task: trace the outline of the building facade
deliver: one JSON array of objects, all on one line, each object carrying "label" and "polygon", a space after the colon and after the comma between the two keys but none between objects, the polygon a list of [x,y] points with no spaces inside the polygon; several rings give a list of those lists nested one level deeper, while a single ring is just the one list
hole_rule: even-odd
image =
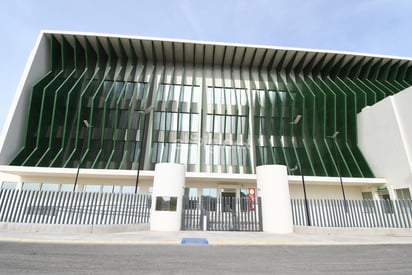
[{"label": "building facade", "polygon": [[[412,59],[357,54],[244,45],[224,44],[93,34],[58,32],[42,32],[30,57],[1,136],[0,170],[2,177],[2,188],[9,188],[111,192],[134,192],[149,193],[153,180],[153,171],[156,163],[180,163],[185,165],[187,194],[216,196],[225,193],[240,197],[249,187],[256,187],[256,167],[269,164],[281,164],[288,168],[291,197],[302,197],[302,180],[306,181],[308,197],[342,198],[341,185],[345,187],[346,197],[355,199],[384,196],[396,197],[400,188],[410,197],[411,180],[398,183],[389,181],[391,172],[382,174],[373,169],[377,160],[370,153],[366,159],[359,142],[370,134],[359,128],[358,116],[365,107],[373,105],[410,87],[412,82]],[[405,175],[410,175],[412,166],[409,162]],[[404,148],[407,153],[410,147],[406,142]]]}]

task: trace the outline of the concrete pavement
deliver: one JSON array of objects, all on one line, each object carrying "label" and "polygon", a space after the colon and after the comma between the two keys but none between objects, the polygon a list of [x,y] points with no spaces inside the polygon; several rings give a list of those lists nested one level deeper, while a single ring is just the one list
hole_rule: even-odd
[{"label": "concrete pavement", "polygon": [[0,230],[0,241],[25,242],[58,243],[78,243],[101,244],[124,244],[137,245],[141,244],[166,245],[181,245],[183,240],[190,244],[205,244],[204,239],[208,245],[360,245],[383,244],[412,244],[412,230],[408,229],[398,229],[394,230],[388,229],[349,229],[315,228],[295,227],[294,233],[288,234],[273,234],[261,232],[221,232],[199,231],[157,232],[146,230],[132,232],[102,233],[45,232]]}]

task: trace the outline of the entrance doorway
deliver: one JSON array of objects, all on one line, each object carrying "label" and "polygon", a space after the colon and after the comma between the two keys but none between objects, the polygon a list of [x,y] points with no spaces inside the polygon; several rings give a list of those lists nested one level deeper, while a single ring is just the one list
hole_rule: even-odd
[{"label": "entrance doorway", "polygon": [[236,192],[237,190],[233,188],[224,188],[222,189],[221,190],[222,208],[222,212],[235,212],[236,210]]}]

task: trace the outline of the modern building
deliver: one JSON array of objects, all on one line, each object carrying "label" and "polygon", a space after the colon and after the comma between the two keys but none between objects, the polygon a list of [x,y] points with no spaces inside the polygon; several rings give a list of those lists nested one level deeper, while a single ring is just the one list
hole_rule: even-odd
[{"label": "modern building", "polygon": [[1,188],[111,192],[130,192],[151,193],[155,164],[164,162],[184,164],[186,193],[192,195],[209,195],[240,196],[256,186],[256,167],[267,164],[281,164],[287,166],[290,195],[293,199],[303,197],[303,180],[308,198],[342,198],[343,194],[349,199],[388,197],[395,198],[410,198],[412,183],[411,109],[408,105],[412,100],[412,59],[352,53],[262,46],[229,44],[96,34],[43,31],[40,35],[31,54],[14,99],[0,139],[0,164]]}]

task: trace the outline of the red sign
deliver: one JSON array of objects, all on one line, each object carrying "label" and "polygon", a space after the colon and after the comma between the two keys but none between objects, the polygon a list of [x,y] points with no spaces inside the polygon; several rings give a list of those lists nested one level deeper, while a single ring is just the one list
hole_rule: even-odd
[{"label": "red sign", "polygon": [[248,188],[248,197],[251,198],[256,198],[256,189],[254,188]]},{"label": "red sign", "polygon": [[254,207],[256,195],[256,189],[254,188],[248,188],[248,193],[249,205],[249,209],[252,211],[256,210],[255,209]]}]

